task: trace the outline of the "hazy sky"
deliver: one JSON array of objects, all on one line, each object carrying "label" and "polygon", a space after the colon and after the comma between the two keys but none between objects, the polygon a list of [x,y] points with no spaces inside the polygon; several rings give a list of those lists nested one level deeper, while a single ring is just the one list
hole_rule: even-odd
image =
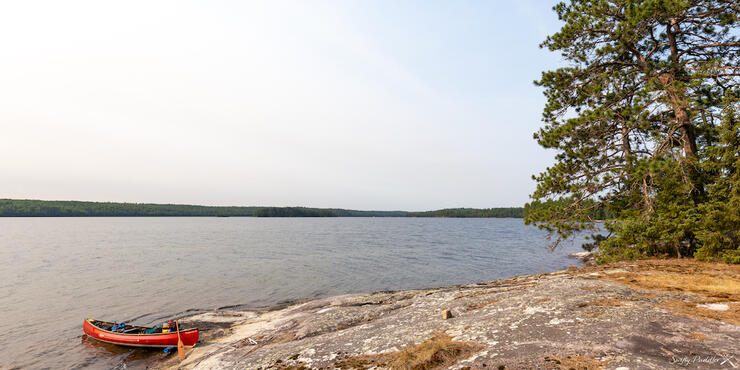
[{"label": "hazy sky", "polygon": [[18,198],[235,205],[261,205],[423,210],[451,207],[522,206],[535,186],[530,176],[551,164],[553,153],[540,148],[531,137],[539,126],[544,97],[532,81],[559,63],[559,57],[537,47],[559,24],[549,1],[338,1],[23,1],[0,2],[0,198]]}]

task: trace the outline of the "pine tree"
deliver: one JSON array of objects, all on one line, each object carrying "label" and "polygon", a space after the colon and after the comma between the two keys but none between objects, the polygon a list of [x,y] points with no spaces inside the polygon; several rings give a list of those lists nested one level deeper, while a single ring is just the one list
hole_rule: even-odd
[{"label": "pine tree", "polygon": [[707,202],[700,206],[702,216],[701,223],[697,236],[702,242],[702,246],[698,249],[696,256],[703,259],[711,259],[718,257],[729,263],[740,263],[740,121],[737,114],[738,99],[727,99],[722,122],[717,128],[717,141],[711,148],[707,149],[707,159],[703,163],[703,169],[714,177],[713,183],[707,186]]},{"label": "pine tree", "polygon": [[[739,5],[733,1],[687,0],[573,0],[553,7],[563,24],[560,31],[547,38],[541,46],[561,53],[568,66],[544,73],[536,84],[543,87],[547,102],[543,115],[544,126],[535,136],[541,146],[557,150],[556,164],[534,178],[538,186],[533,195],[532,208],[525,221],[559,233],[558,241],[576,230],[596,228],[597,222],[592,216],[594,208],[605,208],[615,217],[604,225],[610,237],[599,244],[602,261],[617,258],[637,258],[654,255],[691,256],[698,250],[705,251],[706,205],[714,196],[718,170],[707,167],[703,163],[713,148],[719,145],[721,118],[729,100],[737,96],[740,73],[740,44],[737,40]],[[712,258],[718,254],[711,252],[705,258]]]}]

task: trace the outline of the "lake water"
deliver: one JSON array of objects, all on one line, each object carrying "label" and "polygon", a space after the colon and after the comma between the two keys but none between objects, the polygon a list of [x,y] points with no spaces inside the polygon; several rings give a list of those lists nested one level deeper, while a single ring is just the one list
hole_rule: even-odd
[{"label": "lake water", "polygon": [[144,366],[160,356],[159,352],[126,349],[97,343],[82,336],[81,324],[88,317],[150,325],[178,315],[236,305],[245,308],[260,308],[292,300],[368,291],[426,288],[500,279],[514,276],[559,270],[577,262],[566,255],[580,250],[580,240],[566,244],[554,253],[546,249],[546,233],[523,223],[520,219],[356,218],[0,218],[0,367],[45,368],[134,368]]}]

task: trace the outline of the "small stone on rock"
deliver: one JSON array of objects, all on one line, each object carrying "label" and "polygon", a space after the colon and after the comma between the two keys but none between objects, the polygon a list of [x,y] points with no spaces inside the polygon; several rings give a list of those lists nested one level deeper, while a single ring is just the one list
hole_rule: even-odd
[{"label": "small stone on rock", "polygon": [[445,310],[443,313],[443,319],[446,320],[453,317],[453,316],[450,310]]}]

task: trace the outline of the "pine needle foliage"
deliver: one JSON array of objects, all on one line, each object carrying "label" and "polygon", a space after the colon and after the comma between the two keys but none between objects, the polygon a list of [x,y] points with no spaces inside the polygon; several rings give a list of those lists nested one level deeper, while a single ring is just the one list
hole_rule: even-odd
[{"label": "pine needle foliage", "polygon": [[[708,260],[720,259],[740,264],[740,126],[737,113],[740,94],[740,45],[738,41],[740,4],[732,1],[702,0],[572,0],[555,5],[554,9],[563,24],[562,28],[543,42],[542,47],[561,54],[567,65],[544,73],[535,84],[543,88],[547,103],[542,114],[544,125],[534,136],[541,146],[556,150],[555,164],[533,178],[538,182],[524,221],[556,233],[555,244],[575,231],[602,228],[608,235],[598,240],[598,257],[600,261],[643,258],[652,256],[695,257]],[[594,209],[604,209],[611,217],[602,224],[593,217]]]}]

